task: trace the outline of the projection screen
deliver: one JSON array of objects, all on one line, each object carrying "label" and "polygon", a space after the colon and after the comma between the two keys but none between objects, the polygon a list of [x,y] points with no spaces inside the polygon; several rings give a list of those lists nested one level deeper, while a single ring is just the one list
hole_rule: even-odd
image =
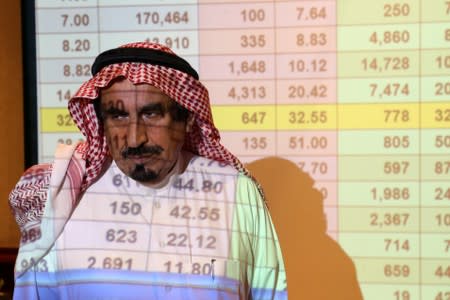
[{"label": "projection screen", "polygon": [[450,0],[323,0],[301,1],[176,0],[158,1],[130,0],[36,0],[27,2],[29,43],[24,52],[28,57],[26,102],[32,110],[27,119],[28,127],[33,129],[27,137],[28,164],[51,161],[57,143],[75,144],[82,137],[72,122],[66,107],[67,101],[80,85],[91,76],[91,64],[98,53],[128,42],[147,40],[165,44],[189,61],[209,90],[215,122],[221,133],[223,143],[245,163],[270,156],[278,156],[293,162],[314,180],[314,185],[323,195],[328,235],[337,241],[354,262],[362,292],[366,300],[385,299],[402,300],[417,299],[450,300]]}]

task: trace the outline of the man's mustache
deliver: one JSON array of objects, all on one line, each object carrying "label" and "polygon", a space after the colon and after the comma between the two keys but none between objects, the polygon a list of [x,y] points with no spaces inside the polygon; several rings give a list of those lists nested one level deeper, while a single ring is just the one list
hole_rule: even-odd
[{"label": "man's mustache", "polygon": [[157,145],[153,145],[155,146],[140,146],[135,148],[133,147],[128,147],[124,149],[121,153],[123,158],[126,158],[130,156],[140,156],[148,154],[153,155],[157,155],[161,154],[164,150],[161,146]]}]

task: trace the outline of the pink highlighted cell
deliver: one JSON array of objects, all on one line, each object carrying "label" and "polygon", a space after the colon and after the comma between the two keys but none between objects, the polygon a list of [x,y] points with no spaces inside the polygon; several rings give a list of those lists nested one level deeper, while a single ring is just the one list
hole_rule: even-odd
[{"label": "pink highlighted cell", "polygon": [[283,79],[292,79],[296,78],[298,79],[311,78],[336,78],[336,69],[337,59],[335,53],[309,53],[305,54],[281,54],[276,57],[276,73],[278,78]]},{"label": "pink highlighted cell", "polygon": [[230,30],[199,30],[199,55],[209,55],[222,54],[226,55],[233,54],[261,54],[274,53],[275,50],[274,45],[274,33],[272,29],[254,29],[250,30],[236,29]]},{"label": "pink highlighted cell", "polygon": [[327,27],[315,27],[293,28],[278,28],[276,35],[276,49],[278,49],[279,53],[299,52],[303,53],[308,52],[336,52],[336,29],[333,25]]},{"label": "pink highlighted cell", "polygon": [[303,79],[301,80],[277,80],[277,95],[276,99],[278,104],[314,104],[337,103],[336,79]]},{"label": "pink highlighted cell", "polygon": [[226,4],[222,3],[218,4],[199,5],[199,28],[204,29],[242,28],[272,28],[274,21],[274,7],[272,3],[255,3],[251,4],[243,2],[237,4]]},{"label": "pink highlighted cell", "polygon": [[337,135],[336,131],[277,131],[277,153],[282,156],[289,155],[311,155],[322,156],[337,155]]},{"label": "pink highlighted cell", "polygon": [[337,158],[334,156],[325,156],[321,157],[317,156],[286,156],[285,158],[290,160],[297,164],[302,170],[310,175],[313,180],[318,181],[337,181]]},{"label": "pink highlighted cell", "polygon": [[336,25],[336,1],[303,1],[276,2],[276,27],[291,27],[300,26],[302,27],[309,26]]},{"label": "pink highlighted cell", "polygon": [[270,131],[268,132],[247,132],[243,131],[235,132],[225,131],[221,133],[222,140],[222,144],[228,148],[232,153],[238,156],[252,155],[256,155],[267,156],[275,155],[275,132]]},{"label": "pink highlighted cell", "polygon": [[203,84],[208,88],[212,105],[234,105],[275,104],[275,85],[273,81],[265,80],[254,80],[250,81],[203,81]]},{"label": "pink highlighted cell", "polygon": [[199,65],[199,73],[202,74],[202,80],[237,80],[260,79],[275,79],[274,55],[234,55],[222,56],[216,55],[218,56],[200,56]]}]

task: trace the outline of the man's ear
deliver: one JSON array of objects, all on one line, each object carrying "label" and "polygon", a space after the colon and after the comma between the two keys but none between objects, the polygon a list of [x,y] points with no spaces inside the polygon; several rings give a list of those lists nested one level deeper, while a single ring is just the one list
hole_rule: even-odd
[{"label": "man's ear", "polygon": [[189,115],[186,121],[186,133],[190,133],[192,130],[193,125],[195,120],[194,115],[193,113],[189,113]]}]

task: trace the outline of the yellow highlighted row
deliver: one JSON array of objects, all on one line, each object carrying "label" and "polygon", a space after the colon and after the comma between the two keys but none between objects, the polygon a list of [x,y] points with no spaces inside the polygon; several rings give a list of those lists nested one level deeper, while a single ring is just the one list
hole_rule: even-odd
[{"label": "yellow highlighted row", "polygon": [[[213,115],[216,126],[221,130],[276,130],[309,129],[327,130],[340,129],[401,129],[436,128],[450,128],[450,103],[442,103],[384,104],[339,104],[303,105],[284,105],[276,107],[272,105],[248,106],[219,106],[213,107]],[[43,108],[41,112],[41,132],[77,132],[78,130],[72,121],[66,108]]]}]

